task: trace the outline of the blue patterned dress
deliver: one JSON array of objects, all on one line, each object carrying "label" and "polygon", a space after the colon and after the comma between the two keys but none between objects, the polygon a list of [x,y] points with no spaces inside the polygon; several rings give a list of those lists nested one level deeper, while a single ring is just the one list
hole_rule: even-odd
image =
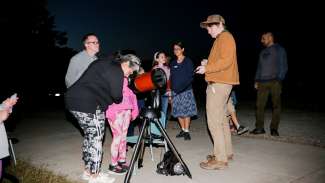
[{"label": "blue patterned dress", "polygon": [[172,99],[172,115],[175,117],[191,117],[197,115],[197,109],[194,95],[192,89],[190,89],[175,95],[174,96]]},{"label": "blue patterned dress", "polygon": [[170,80],[171,78],[172,100],[172,115],[175,117],[191,117],[197,115],[197,109],[195,99],[192,88],[193,74],[193,64],[191,60],[187,57],[185,57],[183,61],[179,64],[176,59],[172,61],[170,67],[171,73]]}]

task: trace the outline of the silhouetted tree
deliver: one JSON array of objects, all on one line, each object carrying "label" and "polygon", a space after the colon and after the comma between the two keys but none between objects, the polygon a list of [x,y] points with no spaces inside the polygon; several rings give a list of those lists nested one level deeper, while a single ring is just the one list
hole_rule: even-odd
[{"label": "silhouetted tree", "polygon": [[33,0],[32,2],[28,1],[20,1],[19,3],[14,1],[4,1],[0,11],[0,21],[1,27],[0,31],[3,48],[1,52],[0,63],[1,70],[0,77],[5,78],[3,83],[2,92],[19,92],[25,95],[41,95],[46,94],[47,90],[54,88],[64,90],[64,76],[69,60],[74,53],[72,49],[66,47],[67,39],[68,41],[66,32],[59,31],[55,29],[55,17],[48,12],[47,7],[47,0]]}]

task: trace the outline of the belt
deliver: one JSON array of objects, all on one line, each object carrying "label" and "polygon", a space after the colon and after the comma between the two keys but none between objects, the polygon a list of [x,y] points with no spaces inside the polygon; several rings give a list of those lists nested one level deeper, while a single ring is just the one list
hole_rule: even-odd
[{"label": "belt", "polygon": [[218,82],[211,81],[207,81],[208,86],[209,85],[217,83]]}]

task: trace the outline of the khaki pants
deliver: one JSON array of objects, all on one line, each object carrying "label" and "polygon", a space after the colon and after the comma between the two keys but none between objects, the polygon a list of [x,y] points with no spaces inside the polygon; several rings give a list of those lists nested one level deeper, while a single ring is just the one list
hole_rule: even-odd
[{"label": "khaki pants", "polygon": [[229,126],[227,115],[227,104],[232,87],[232,85],[218,83],[208,84],[206,92],[207,96],[206,103],[206,107],[208,127],[210,131],[213,140],[214,146],[214,155],[218,161],[227,162],[227,156],[233,154],[230,131]]},{"label": "khaki pants", "polygon": [[228,100],[227,105],[227,113],[226,113],[228,117],[229,115],[230,117],[231,113],[236,112],[235,107],[233,103],[233,99],[232,101],[231,96]]}]

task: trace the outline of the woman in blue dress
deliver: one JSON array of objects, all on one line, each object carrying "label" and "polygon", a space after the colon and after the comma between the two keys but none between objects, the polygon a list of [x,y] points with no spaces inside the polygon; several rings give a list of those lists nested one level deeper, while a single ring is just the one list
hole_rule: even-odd
[{"label": "woman in blue dress", "polygon": [[192,88],[193,74],[194,69],[192,60],[184,55],[185,48],[181,42],[173,44],[173,50],[176,57],[171,63],[170,66],[171,75],[170,77],[171,81],[172,97],[172,115],[177,118],[180,125],[181,129],[180,133],[176,135],[177,139],[182,137],[186,140],[192,140],[190,135],[189,130],[191,119],[191,117],[197,115],[197,109],[195,99]]}]

